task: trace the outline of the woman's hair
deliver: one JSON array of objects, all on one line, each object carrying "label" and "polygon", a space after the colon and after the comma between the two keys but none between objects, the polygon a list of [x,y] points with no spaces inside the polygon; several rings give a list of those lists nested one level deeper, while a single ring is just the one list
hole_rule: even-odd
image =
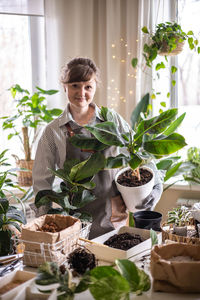
[{"label": "woman's hair", "polygon": [[75,82],[89,81],[93,75],[95,75],[95,79],[98,83],[99,81],[99,71],[97,67],[93,61],[91,59],[87,58],[83,58],[79,57],[81,58],[75,58],[70,61],[63,66],[61,70],[60,82],[63,84]]}]

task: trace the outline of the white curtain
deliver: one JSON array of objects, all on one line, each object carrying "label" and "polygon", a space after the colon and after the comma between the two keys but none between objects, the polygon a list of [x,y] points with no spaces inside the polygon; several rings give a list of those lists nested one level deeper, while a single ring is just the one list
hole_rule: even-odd
[{"label": "white curtain", "polygon": [[[159,86],[160,82],[155,80],[155,74],[152,68],[147,67],[144,63],[143,54],[143,47],[146,42],[148,42],[146,35],[142,33],[141,29],[145,26],[151,31],[149,32],[154,32],[157,24],[168,21],[172,22],[176,20],[175,15],[177,0],[140,0],[138,7],[138,47],[137,51],[138,63],[137,73],[136,94],[136,98],[138,102],[146,93],[152,93],[152,91],[157,91],[162,88],[163,89],[165,88],[169,90],[170,89],[169,85],[170,83],[168,79],[167,83],[165,80],[165,86],[163,87]],[[157,106],[158,101],[152,105]],[[169,74],[167,74],[168,78],[169,79]],[[159,96],[156,97],[159,98]]]},{"label": "white curtain", "polygon": [[136,74],[131,65],[131,59],[137,55],[137,41],[138,7],[138,0],[45,0],[46,39],[47,77],[47,88],[57,88],[61,91],[53,104],[62,108],[66,106],[66,99],[59,82],[60,70],[62,65],[67,61],[78,56],[89,57],[95,61],[101,72],[101,83],[95,98],[95,102],[100,106],[105,106],[112,107],[117,111],[129,122],[131,113],[136,103],[135,93],[136,83]]}]

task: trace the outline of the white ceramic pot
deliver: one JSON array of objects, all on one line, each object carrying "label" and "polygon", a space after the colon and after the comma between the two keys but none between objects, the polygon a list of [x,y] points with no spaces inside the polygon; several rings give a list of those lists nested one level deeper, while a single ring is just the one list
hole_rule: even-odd
[{"label": "white ceramic pot", "polygon": [[139,206],[145,198],[150,194],[153,188],[154,184],[154,180],[155,176],[153,171],[149,167],[143,166],[140,168],[146,169],[152,173],[153,175],[152,179],[147,183],[141,186],[135,187],[130,187],[124,186],[118,183],[117,180],[118,176],[123,173],[127,170],[131,168],[129,167],[125,168],[120,170],[116,175],[115,178],[115,182],[118,189],[121,194],[124,201],[129,211],[132,212],[139,211],[135,208],[138,204]]}]

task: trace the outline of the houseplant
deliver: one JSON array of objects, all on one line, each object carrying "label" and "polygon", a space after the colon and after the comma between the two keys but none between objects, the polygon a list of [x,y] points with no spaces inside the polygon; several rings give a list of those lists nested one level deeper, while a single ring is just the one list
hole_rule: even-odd
[{"label": "houseplant", "polygon": [[[165,57],[179,54],[181,51],[185,41],[187,41],[190,49],[196,51],[200,54],[200,48],[198,45],[199,42],[197,38],[196,39],[192,30],[191,30],[186,33],[182,30],[181,26],[175,22],[174,23],[168,22],[164,22],[166,23],[161,23],[156,25],[156,29],[153,33],[148,30],[146,26],[141,29],[144,34],[149,36],[149,43],[145,43],[143,49],[143,54],[145,62],[148,67],[152,67],[152,64],[158,55],[166,56]],[[155,66],[156,72],[160,69],[165,68],[165,63],[167,60],[166,58],[164,62],[159,63]],[[138,62],[137,58],[133,58],[132,63],[133,67],[136,67]],[[176,72],[177,68],[173,66],[171,69],[172,73]]]},{"label": "houseplant", "polygon": [[24,155],[24,159],[19,159],[15,154],[14,156],[16,160],[17,167],[27,169],[23,171],[19,172],[18,180],[20,185],[24,186],[28,186],[32,185],[32,173],[27,171],[27,170],[32,170],[33,162],[31,153],[32,147],[36,139],[39,132],[39,126],[49,122],[56,116],[60,115],[62,111],[61,109],[47,109],[46,100],[46,95],[53,95],[59,91],[55,90],[44,90],[36,86],[37,91],[31,95],[27,89],[23,89],[20,85],[16,84],[9,88],[11,94],[14,101],[15,109],[14,113],[10,116],[5,116],[0,119],[4,119],[2,127],[5,130],[9,130],[8,139],[12,139],[13,137],[17,137],[21,145]]},{"label": "houseplant", "polygon": [[[183,160],[181,156],[175,156],[169,157],[166,159],[160,160],[157,164],[157,169],[161,169],[166,171],[164,179],[164,183],[168,184],[164,189],[164,191],[176,183],[185,181],[191,184],[200,184],[200,149],[196,147],[189,147],[187,151],[187,155],[186,159]],[[167,183],[170,182],[169,184]]]},{"label": "houseplant", "polygon": [[[107,108],[103,107],[101,109],[101,115],[105,121],[93,126],[85,126],[102,145],[113,146],[113,145],[125,148],[126,154],[120,154],[115,157],[107,157],[106,168],[117,168],[128,164],[130,171],[130,177],[136,177],[138,182],[141,182],[140,177],[141,173],[139,166],[148,161],[168,155],[177,151],[186,145],[184,137],[179,134],[174,132],[182,121],[185,115],[182,115],[176,119],[178,109],[170,109],[153,118],[147,119],[142,119],[135,127],[135,132],[132,131],[128,132],[119,132],[118,128],[114,122],[114,117],[112,111]],[[87,139],[83,136],[76,136],[76,135],[70,138],[72,145],[85,149],[99,150],[94,144],[93,140]],[[135,206],[133,198],[134,193],[132,189],[130,198],[132,202],[127,202],[124,194],[120,191],[128,209],[133,212]],[[144,193],[142,196],[142,201],[144,198]]]},{"label": "houseplant", "polygon": [[[169,67],[169,57],[179,54],[183,49],[185,41],[187,42],[190,50],[199,54],[200,52],[199,40],[195,36],[192,30],[190,30],[186,33],[182,28],[181,25],[175,22],[164,22],[156,25],[155,32],[151,32],[145,25],[142,29],[143,34],[144,38],[148,38],[148,42],[144,43],[143,50],[143,58],[140,64],[138,64],[138,58],[134,57],[132,60],[132,64],[133,68],[141,67],[143,71],[147,67],[155,69],[156,73],[156,80],[160,78],[161,74],[160,71],[168,67],[172,75],[177,72],[177,66],[172,64]],[[161,94],[153,90],[150,98],[155,99],[157,94]],[[172,86],[176,86],[176,81],[174,75],[171,81]],[[162,107],[161,111],[166,104],[163,101],[160,103]],[[167,93],[167,98],[171,97],[170,96],[170,92]],[[158,61],[156,60],[159,55],[160,60]]]},{"label": "houseplant", "polygon": [[94,175],[100,170],[104,168],[106,160],[103,155],[99,151],[89,157],[87,160],[81,162],[77,159],[66,160],[62,169],[55,170],[51,170],[53,174],[64,181],[60,185],[61,191],[57,192],[52,190],[47,190],[39,191],[35,198],[35,204],[37,208],[50,202],[53,202],[60,206],[60,208],[51,208],[48,213],[59,213],[67,215],[71,215],[80,219],[83,221],[92,221],[90,215],[82,211],[76,211],[82,208],[88,203],[89,203],[95,199],[95,196],[93,195],[91,190],[95,188],[95,184],[92,180]]},{"label": "houseplant", "polygon": [[14,228],[18,229],[16,230],[21,232],[20,223],[26,224],[26,220],[22,211],[13,206],[10,206],[8,200],[4,198],[0,198],[0,256],[11,254],[13,250],[13,246],[14,242],[12,239],[13,234],[15,234],[15,232]]}]

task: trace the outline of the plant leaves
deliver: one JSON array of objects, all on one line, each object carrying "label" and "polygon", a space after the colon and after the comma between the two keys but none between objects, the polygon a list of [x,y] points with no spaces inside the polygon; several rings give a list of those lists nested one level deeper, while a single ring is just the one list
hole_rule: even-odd
[{"label": "plant leaves", "polygon": [[112,122],[111,122],[105,121],[107,122],[100,123],[96,125],[93,127],[89,126],[85,126],[85,128],[91,132],[97,139],[98,140],[104,144],[111,146],[113,145],[122,147],[125,145],[124,141],[119,132],[116,125]]},{"label": "plant leaves", "polygon": [[184,119],[186,114],[187,113],[184,113],[180,116],[172,123],[171,122],[170,126],[162,133],[167,136],[173,133],[180,125]]},{"label": "plant leaves", "polygon": [[108,145],[106,145],[96,139],[97,138],[91,137],[87,137],[80,134],[77,134],[69,138],[70,143],[76,147],[78,148],[90,150],[100,151],[105,149],[108,148]]},{"label": "plant leaves", "polygon": [[158,244],[158,238],[156,233],[151,227],[150,232],[151,243],[151,247],[152,247],[157,244]]},{"label": "plant leaves", "polygon": [[144,142],[144,150],[145,150],[155,155],[168,155],[173,153],[179,150],[185,146],[186,145],[187,145],[183,136],[177,133],[175,133],[163,138],[163,137],[148,141]]},{"label": "plant leaves", "polygon": [[141,115],[142,112],[145,113],[147,112],[148,105],[150,104],[150,96],[148,92],[140,101],[136,106],[131,115],[131,126],[134,131],[136,124],[140,124],[138,123],[142,120]]}]

